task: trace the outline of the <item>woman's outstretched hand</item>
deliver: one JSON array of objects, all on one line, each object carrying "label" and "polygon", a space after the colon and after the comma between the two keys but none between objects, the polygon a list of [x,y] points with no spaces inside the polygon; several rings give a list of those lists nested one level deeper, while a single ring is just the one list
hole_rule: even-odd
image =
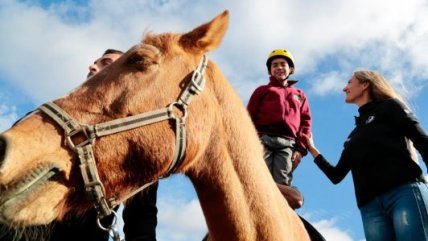
[{"label": "woman's outstretched hand", "polygon": [[316,147],[313,140],[313,136],[311,132],[309,136],[305,135],[302,137],[305,139],[307,146],[308,150],[315,159],[320,153]]}]

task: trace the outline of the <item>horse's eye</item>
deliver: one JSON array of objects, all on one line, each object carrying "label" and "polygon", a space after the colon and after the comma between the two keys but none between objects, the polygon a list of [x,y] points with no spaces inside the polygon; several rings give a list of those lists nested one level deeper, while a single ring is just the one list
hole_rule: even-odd
[{"label": "horse's eye", "polygon": [[136,53],[132,55],[131,55],[126,62],[128,66],[134,67],[140,70],[144,69],[145,62],[144,57]]},{"label": "horse's eye", "polygon": [[130,56],[127,61],[127,64],[132,65],[134,65],[142,61],[143,61],[143,57],[137,54],[134,54]]}]

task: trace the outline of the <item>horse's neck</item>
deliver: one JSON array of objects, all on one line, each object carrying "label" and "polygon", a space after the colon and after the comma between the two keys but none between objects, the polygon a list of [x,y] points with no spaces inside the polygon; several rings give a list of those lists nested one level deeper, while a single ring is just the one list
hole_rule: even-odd
[{"label": "horse's neck", "polygon": [[[196,189],[213,240],[267,240],[271,241],[282,240],[308,240],[302,225],[297,216],[288,205],[277,188],[269,172],[263,159],[263,150],[250,119],[244,108],[240,107],[234,108],[229,106],[228,110],[223,111],[224,124],[228,128],[219,131],[231,132],[224,135],[227,139],[212,140],[200,164],[202,168],[198,171],[198,175],[189,175]],[[232,99],[228,103],[235,103],[240,100]]]},{"label": "horse's neck", "polygon": [[215,160],[204,160],[204,162],[212,163],[206,171],[200,174],[198,178],[192,176],[191,178],[199,197],[200,202],[213,240],[266,241],[301,240],[305,240],[305,232],[297,216],[288,205],[278,190],[271,177],[262,159],[251,157],[251,153],[242,157],[242,159],[232,159],[228,152],[223,155],[217,154]]}]

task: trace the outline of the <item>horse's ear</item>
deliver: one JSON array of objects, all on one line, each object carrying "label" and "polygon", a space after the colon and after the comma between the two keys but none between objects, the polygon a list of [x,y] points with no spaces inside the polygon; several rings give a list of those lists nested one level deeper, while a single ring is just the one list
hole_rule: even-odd
[{"label": "horse's ear", "polygon": [[229,16],[229,11],[225,10],[224,12],[217,16],[209,22],[204,24],[181,36],[180,41],[180,45],[185,49],[192,52],[197,53],[204,53],[217,48],[220,44],[223,38],[228,26]]}]

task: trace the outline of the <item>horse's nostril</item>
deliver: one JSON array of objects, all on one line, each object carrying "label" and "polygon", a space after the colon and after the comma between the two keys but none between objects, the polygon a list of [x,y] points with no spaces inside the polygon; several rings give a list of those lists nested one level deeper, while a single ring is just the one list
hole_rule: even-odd
[{"label": "horse's nostril", "polygon": [[6,139],[2,136],[0,136],[0,168],[2,165],[3,161],[5,157],[6,149]]}]

